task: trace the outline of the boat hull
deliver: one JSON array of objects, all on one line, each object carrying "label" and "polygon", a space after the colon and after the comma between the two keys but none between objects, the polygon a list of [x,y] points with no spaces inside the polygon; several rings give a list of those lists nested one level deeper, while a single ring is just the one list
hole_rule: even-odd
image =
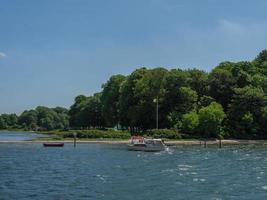
[{"label": "boat hull", "polygon": [[46,147],[63,147],[64,145],[64,143],[43,143],[43,146]]},{"label": "boat hull", "polygon": [[165,149],[165,147],[163,146],[137,146],[129,144],[128,146],[127,144],[127,149],[130,151],[140,151],[151,152],[155,152],[164,151]]}]

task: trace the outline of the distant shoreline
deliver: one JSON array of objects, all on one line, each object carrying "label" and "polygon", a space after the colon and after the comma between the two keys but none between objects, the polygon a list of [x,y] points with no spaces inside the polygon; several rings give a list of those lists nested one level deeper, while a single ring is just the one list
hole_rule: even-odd
[{"label": "distant shoreline", "polygon": [[[72,144],[74,140],[48,140],[38,139],[40,140],[35,140],[15,141],[0,141],[0,144],[35,144],[49,142],[53,143],[56,142],[67,143]],[[77,140],[76,143],[79,144],[129,144],[131,140],[88,140],[84,139],[82,140]],[[267,145],[267,140],[221,140],[223,146],[224,145],[235,145],[242,144],[240,145],[258,144]],[[169,146],[182,145],[204,145],[204,141],[202,140],[167,140],[169,141],[165,141],[165,144]],[[208,145],[219,145],[219,140],[207,140],[206,143]]]}]

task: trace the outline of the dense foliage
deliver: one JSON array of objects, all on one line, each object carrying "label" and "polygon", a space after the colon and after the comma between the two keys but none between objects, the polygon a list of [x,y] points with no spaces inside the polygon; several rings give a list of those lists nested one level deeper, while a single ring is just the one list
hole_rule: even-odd
[{"label": "dense foliage", "polygon": [[[162,136],[163,131],[167,135],[172,135],[178,131],[184,135],[195,137],[213,137],[220,138],[224,137],[243,138],[267,138],[267,50],[263,50],[253,61],[231,62],[222,62],[209,73],[196,69],[174,69],[168,70],[164,68],[156,68],[152,69],[144,68],[140,68],[134,71],[129,76],[118,75],[114,75],[102,86],[103,90],[100,92],[88,97],[83,95],[77,96],[74,103],[69,110],[61,108],[56,108],[52,109],[44,107],[38,107],[34,110],[26,111],[22,113],[19,117],[14,114],[10,115],[1,115],[0,120],[0,128],[24,127],[28,129],[65,129],[69,127],[77,129],[83,129],[112,127],[129,130],[133,133],[137,132],[139,133],[156,136]],[[158,106],[158,127],[165,130],[152,130],[156,128],[157,104]]]},{"label": "dense foliage", "polygon": [[122,131],[104,130],[98,130],[92,129],[94,130],[80,130],[64,131],[61,133],[59,132],[58,136],[62,136],[65,138],[73,138],[74,136],[73,132],[74,133],[75,132],[77,137],[80,138],[94,139],[97,138],[111,138],[122,139],[126,139],[130,138],[131,135],[130,134],[128,131]]},{"label": "dense foliage", "polygon": [[150,129],[152,130],[148,130],[145,132],[145,136],[156,138],[160,138],[173,139],[181,139],[181,136],[179,132],[177,131],[179,130],[171,129]]},{"label": "dense foliage", "polygon": [[7,115],[9,114],[4,114],[0,116],[0,129],[19,129],[23,128],[25,130],[43,130],[64,129],[68,129],[69,127],[69,117],[68,110],[62,107],[50,108],[40,106],[33,110],[27,110],[22,113],[19,117],[17,115],[13,114]]},{"label": "dense foliage", "polygon": [[18,128],[18,116],[15,114],[3,114],[1,115],[0,116],[0,129],[7,129]]}]

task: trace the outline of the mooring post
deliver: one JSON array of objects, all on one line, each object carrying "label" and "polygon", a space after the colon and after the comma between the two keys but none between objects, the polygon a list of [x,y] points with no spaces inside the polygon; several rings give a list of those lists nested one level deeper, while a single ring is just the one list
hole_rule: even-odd
[{"label": "mooring post", "polygon": [[222,148],[222,141],[223,140],[219,139],[219,148]]},{"label": "mooring post", "polygon": [[207,146],[207,142],[205,138],[204,143],[204,148],[208,147]]},{"label": "mooring post", "polygon": [[74,148],[76,148],[76,139],[77,133],[75,132],[73,133],[74,139]]}]

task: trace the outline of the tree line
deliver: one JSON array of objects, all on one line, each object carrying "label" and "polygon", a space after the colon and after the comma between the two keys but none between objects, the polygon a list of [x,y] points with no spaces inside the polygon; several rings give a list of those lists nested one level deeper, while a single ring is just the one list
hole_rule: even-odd
[{"label": "tree line", "polygon": [[175,129],[184,134],[194,137],[222,137],[227,138],[231,137],[236,138],[267,138],[267,50],[263,50],[253,61],[231,62],[222,62],[209,73],[198,69],[173,69],[157,68],[149,69],[144,67],[137,69],[127,76],[121,75],[113,75],[102,87],[102,91],[90,96],[79,95],[75,98],[74,103],[69,110],[62,108],[54,108],[38,107],[34,110],[26,111],[19,116],[13,115],[1,115],[0,120],[0,128],[16,125],[26,127],[29,129],[67,129],[69,128],[82,129],[112,127],[116,127],[120,129],[128,129],[132,132],[142,133],[150,129],[156,129],[157,107],[158,104],[158,125],[159,129]]},{"label": "tree line", "polygon": [[68,129],[69,127],[69,118],[68,109],[60,107],[52,108],[50,108],[42,106],[38,106],[36,109],[30,110],[25,110],[19,117],[15,114],[4,114],[0,115],[0,129],[14,129],[35,130],[41,130],[39,131],[45,130],[64,129]]}]

